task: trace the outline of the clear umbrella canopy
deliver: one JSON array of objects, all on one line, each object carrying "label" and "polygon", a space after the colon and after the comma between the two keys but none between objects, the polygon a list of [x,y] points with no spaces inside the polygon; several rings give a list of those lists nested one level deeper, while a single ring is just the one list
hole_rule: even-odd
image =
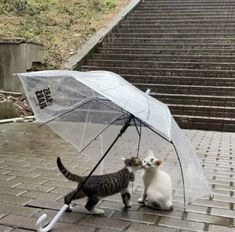
[{"label": "clear umbrella canopy", "polygon": [[138,154],[141,158],[144,158],[148,149],[152,149],[156,156],[164,160],[163,168],[171,175],[174,188],[174,195],[180,198],[185,197],[183,200],[188,203],[199,197],[210,193],[209,187],[201,166],[194,149],[173,118],[167,106],[161,102],[153,98],[135,87],[118,75],[114,73],[104,71],[86,72],[64,71],[45,71],[41,72],[35,72],[18,74],[21,80],[28,98],[35,114],[37,120],[48,125],[58,134],[76,147],[79,153],[85,153],[89,159],[95,162],[99,160],[102,154],[112,142],[120,131],[120,129],[130,115],[134,116],[131,125],[107,156],[104,168],[105,172],[117,170],[115,167],[121,165],[120,156],[134,156]]}]

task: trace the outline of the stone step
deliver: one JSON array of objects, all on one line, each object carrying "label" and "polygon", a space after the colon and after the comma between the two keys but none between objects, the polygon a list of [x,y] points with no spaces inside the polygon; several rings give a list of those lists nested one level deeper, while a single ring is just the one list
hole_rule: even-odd
[{"label": "stone step", "polygon": [[140,54],[142,55],[136,54],[128,54],[124,53],[120,54],[111,53],[113,54],[107,53],[95,53],[90,56],[94,60],[108,60],[112,61],[114,60],[133,61],[159,61],[163,62],[168,61],[193,62],[224,62],[228,63],[232,61],[235,61],[235,53],[234,56],[214,55],[170,55],[158,54],[154,55],[150,54]]},{"label": "stone step", "polygon": [[141,75],[134,75],[128,74],[122,73],[124,74],[119,74],[126,79],[128,81],[134,84],[143,83],[141,84],[148,83],[162,84],[187,85],[197,85],[202,86],[200,85],[209,86],[234,86],[235,88],[235,78],[230,78],[210,77],[188,77],[168,76],[155,76],[147,75],[149,76]]},{"label": "stone step", "polygon": [[223,55],[234,56],[235,54],[235,49],[220,49],[210,48],[212,49],[204,48],[200,48],[200,50],[196,48],[192,48],[188,47],[179,49],[178,47],[177,49],[171,48],[157,48],[151,47],[149,49],[146,43],[147,48],[144,48],[144,44],[142,44],[142,46],[135,48],[135,45],[131,44],[134,46],[130,47],[120,44],[121,45],[114,44],[115,46],[110,46],[101,47],[96,50],[96,52],[108,54],[114,54],[112,53],[119,54],[124,54],[122,53],[129,54],[137,54],[141,56],[142,54],[149,55],[219,55]]},{"label": "stone step", "polygon": [[210,117],[214,117],[235,118],[235,108],[233,107],[228,107],[210,106],[198,105],[194,105],[168,104],[168,106],[170,110],[173,115],[184,115],[197,116]]},{"label": "stone step", "polygon": [[220,19],[224,20],[228,19],[233,20],[235,19],[234,12],[232,12],[229,14],[222,14],[218,15],[218,13],[214,12],[209,13],[211,14],[202,14],[204,13],[198,14],[192,14],[188,13],[180,14],[181,13],[171,15],[167,14],[146,14],[148,13],[142,14],[133,14],[127,18],[129,19],[127,20],[136,20],[136,19],[145,21],[152,20],[157,20],[155,21],[162,20],[189,20],[187,19],[194,20],[220,20]]},{"label": "stone step", "polygon": [[160,16],[158,17],[167,16],[165,17],[169,16],[169,17],[173,16],[178,17],[178,16],[182,17],[187,16],[216,16],[221,17],[227,15],[225,16],[230,17],[234,16],[233,12],[221,11],[219,13],[217,12],[206,12],[208,13],[203,12],[199,12],[195,11],[187,12],[187,11],[179,13],[180,12],[175,12],[173,11],[165,13],[164,11],[158,12],[158,14],[157,14],[151,10],[149,11],[144,10],[146,11],[136,9],[132,14],[127,17],[131,18],[129,17],[140,16]]},{"label": "stone step", "polygon": [[147,91],[145,90],[149,89],[154,93],[170,93],[174,94],[203,95],[223,96],[235,96],[235,86],[231,87],[225,86],[208,86],[188,85],[182,85],[156,84],[151,84],[139,83],[134,85],[143,91]]},{"label": "stone step", "polygon": [[150,11],[154,13],[165,12],[172,12],[172,11],[176,12],[180,11],[185,12],[185,11],[190,12],[217,12],[219,13],[228,12],[228,13],[234,10],[235,8],[235,4],[230,4],[232,5],[227,4],[217,5],[197,5],[191,6],[193,5],[180,4],[175,6],[169,4],[165,6],[163,5],[156,5],[148,4],[150,5],[144,4],[140,6],[139,10],[148,11]]},{"label": "stone step", "polygon": [[234,44],[235,42],[235,37],[222,38],[216,37],[217,38],[211,37],[212,38],[207,37],[195,38],[161,38],[147,37],[143,38],[133,37],[121,37],[117,38],[113,37],[109,39],[110,42],[117,43],[131,43],[129,42],[136,43],[179,43],[188,43],[186,44],[201,43],[207,44],[214,43],[223,43]]},{"label": "stone step", "polygon": [[235,3],[234,2],[230,0],[231,1],[212,1],[214,2],[208,1],[165,1],[146,1],[142,4],[145,6],[168,6],[166,7],[173,6],[185,6],[187,5],[191,7],[198,6],[196,5],[207,6],[211,5],[215,6],[220,5],[218,6],[223,6],[227,5],[227,6],[231,5],[235,5]]},{"label": "stone step", "polygon": [[181,42],[175,43],[169,43],[159,42],[153,43],[155,42],[149,43],[143,43],[139,42],[137,43],[133,43],[130,41],[123,43],[114,43],[110,41],[108,41],[103,43],[103,46],[105,49],[110,48],[121,48],[130,49],[134,48],[138,49],[139,48],[148,50],[147,49],[151,48],[151,50],[164,49],[176,49],[174,50],[183,49],[187,49],[186,53],[186,55],[188,50],[196,49],[198,50],[211,49],[209,50],[216,49],[216,51],[221,50],[221,52],[225,51],[229,52],[235,50],[235,44],[230,44],[226,42],[220,43],[204,43],[200,41],[197,43],[185,43]]},{"label": "stone step", "polygon": [[83,71],[98,70],[105,70],[114,72],[119,73],[123,73],[137,75],[145,75],[170,76],[182,76],[199,77],[203,77],[205,76],[210,77],[214,77],[235,78],[235,71],[233,70],[226,70],[228,71],[222,70],[207,70],[187,69],[170,69],[150,68],[124,67],[104,66],[83,65],[78,69]]},{"label": "stone step", "polygon": [[131,67],[129,68],[136,67],[146,68],[171,69],[176,69],[174,68],[181,69],[196,69],[201,70],[199,69],[206,70],[226,70],[224,71],[234,70],[235,72],[235,63],[209,62],[189,62],[191,61],[186,62],[166,61],[146,61],[140,60],[142,61],[136,60],[128,60],[128,62],[126,62],[126,60],[119,59],[121,60],[108,60],[110,59],[104,60],[89,59],[91,58],[87,59],[87,64],[94,66],[98,66],[125,67]]},{"label": "stone step", "polygon": [[[196,14],[194,13],[202,14],[206,14],[207,11],[209,14],[218,13],[218,15],[226,15],[226,14],[230,15],[233,11],[235,9],[235,5],[230,5],[219,6],[219,5],[215,7],[213,6],[206,6],[200,5],[191,7],[182,5],[177,7],[171,6],[165,7],[167,6],[153,6],[155,5],[149,6],[151,5],[147,6],[142,5],[141,7],[140,5],[139,12],[140,10],[143,12],[149,12],[159,14],[160,12],[160,14],[164,12],[165,14],[169,12],[172,13],[172,12],[177,13],[183,13],[183,14],[187,13],[191,13]],[[138,13],[137,9],[131,16],[134,15],[138,14]]]},{"label": "stone step", "polygon": [[212,5],[217,4],[224,4],[228,3],[229,4],[234,1],[230,0],[212,0],[214,1],[208,0],[158,0],[160,1],[153,0],[149,0],[147,1],[146,1],[142,4],[149,5],[147,4],[151,5],[155,5],[164,4],[170,5],[168,4],[191,4],[189,5],[196,4],[214,4]]},{"label": "stone step", "polygon": [[235,32],[235,28],[233,27],[227,27],[223,25],[222,26],[213,28],[209,26],[207,27],[200,26],[200,28],[196,27],[195,28],[191,27],[186,27],[188,28],[183,27],[179,27],[165,28],[167,27],[160,28],[156,26],[146,27],[146,25],[143,25],[143,27],[139,26],[137,27],[123,26],[116,29],[115,33],[156,33],[163,34],[172,33],[170,34],[176,33],[190,34],[189,33],[195,34],[197,31],[197,33],[206,34],[214,34],[212,33],[219,34],[224,34],[222,33],[228,34],[233,33]]},{"label": "stone step", "polygon": [[189,115],[173,115],[175,119],[180,127],[186,129],[190,129],[195,128],[193,129],[209,130],[233,132],[235,131],[235,120],[234,118],[214,117],[191,116]]},{"label": "stone step", "polygon": [[176,40],[177,39],[184,39],[184,40],[193,38],[192,39],[194,40],[198,38],[201,39],[211,39],[215,40],[220,39],[224,39],[222,40],[228,39],[235,44],[234,33],[232,32],[223,33],[219,32],[210,32],[203,33],[199,31],[197,32],[179,33],[170,31],[165,33],[156,32],[148,31],[150,32],[144,31],[140,32],[117,32],[113,33],[113,35],[111,39],[115,39],[115,42],[117,38],[128,39],[136,38],[139,39],[147,39],[152,40],[159,39],[157,38],[163,39],[163,38],[168,40],[172,38]]},{"label": "stone step", "polygon": [[181,25],[188,25],[186,26],[193,25],[213,25],[217,24],[230,25],[235,23],[235,20],[231,20],[227,18],[223,19],[201,19],[203,20],[190,19],[186,20],[182,19],[178,19],[174,20],[175,19],[168,20],[170,19],[152,20],[146,20],[135,18],[126,18],[128,19],[124,22],[127,24],[140,24],[159,25],[159,24],[163,25],[178,24],[178,26]]},{"label": "stone step", "polygon": [[143,22],[137,21],[139,22],[132,21],[134,22],[129,22],[128,20],[124,20],[118,27],[119,28],[128,28],[146,28],[146,25],[150,29],[154,28],[165,29],[167,30],[171,28],[193,28],[191,29],[196,28],[202,29],[205,28],[234,28],[235,23],[223,20],[222,22],[220,21],[215,21],[217,22],[212,21],[211,20],[209,25],[208,22],[204,23],[197,22],[197,21],[189,23],[186,21],[182,21],[178,22],[170,21],[164,23],[164,22],[159,23],[158,20],[153,20],[150,22]]},{"label": "stone step", "polygon": [[195,105],[214,106],[231,107],[235,107],[235,97],[233,96],[223,96],[203,95],[183,94],[162,93],[161,93],[151,93],[151,96],[167,104],[180,104],[180,105],[184,104],[189,105]]},{"label": "stone step", "polygon": [[103,70],[112,71],[119,74],[138,88],[144,91],[151,88],[151,95],[167,104],[179,125],[183,128],[235,131],[235,15],[235,1],[228,0],[146,0],[141,2],[137,8],[118,25],[86,59],[79,69],[83,71],[94,70]]}]

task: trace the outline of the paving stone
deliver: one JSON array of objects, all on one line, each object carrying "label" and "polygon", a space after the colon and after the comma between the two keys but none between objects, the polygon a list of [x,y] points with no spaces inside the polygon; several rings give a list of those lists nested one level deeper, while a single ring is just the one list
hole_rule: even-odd
[{"label": "paving stone", "polygon": [[29,191],[23,194],[21,195],[25,197],[31,197],[29,198],[35,199],[49,201],[56,201],[64,196],[62,195],[57,194],[49,193],[34,191]]},{"label": "paving stone", "polygon": [[164,227],[160,226],[152,225],[148,225],[136,223],[132,223],[128,229],[127,228],[127,232],[176,232],[177,230],[178,229]]},{"label": "paving stone", "polygon": [[200,213],[207,214],[208,208],[209,207],[197,205],[188,204],[190,205],[187,205],[186,211],[189,212]]},{"label": "paving stone", "polygon": [[[123,231],[158,231],[170,232],[203,231],[208,228],[209,232],[226,231],[232,232],[234,228],[227,225],[235,226],[234,203],[233,199],[234,187],[233,179],[235,171],[231,169],[235,152],[227,152],[230,145],[226,145],[227,133],[198,131],[191,131],[185,130],[190,138],[195,132],[200,140],[194,140],[195,144],[198,145],[198,141],[202,140],[204,145],[198,149],[200,156],[208,166],[206,172],[211,179],[215,178],[213,187],[215,191],[215,198],[211,201],[205,197],[187,206],[188,217],[184,221],[182,218],[183,209],[177,206],[171,213],[159,212],[149,209],[144,209],[135,203],[141,192],[135,191],[132,198],[133,206],[128,212],[122,212],[122,201],[119,194],[106,198],[101,202],[100,206],[105,208],[105,216],[92,216],[84,209],[85,199],[74,201],[75,207],[72,214],[65,214],[66,218],[63,222],[56,225],[56,230],[61,231],[81,231],[93,231],[100,232]],[[58,196],[64,195],[76,187],[76,183],[67,181],[61,176],[57,176],[58,172],[55,161],[55,153],[63,150],[63,159],[71,170],[75,170],[76,168],[73,163],[74,157],[67,144],[62,142],[58,138],[50,137],[52,140],[48,141],[49,137],[43,138],[44,134],[36,133],[32,136],[32,132],[24,136],[18,137],[19,132],[29,129],[32,131],[33,124],[11,124],[6,126],[11,128],[14,141],[18,144],[32,144],[33,139],[39,140],[39,144],[33,143],[33,150],[24,150],[24,152],[19,153],[21,145],[10,144],[6,146],[1,146],[6,136],[0,138],[0,148],[4,147],[5,154],[0,153],[0,162],[2,167],[1,171],[9,167],[7,171],[18,175],[9,177],[1,172],[0,177],[0,205],[0,217],[0,222],[14,213],[21,217],[23,222],[25,218],[31,220],[30,216],[39,215],[44,211],[41,209],[54,209],[54,211],[49,210],[49,216],[53,217],[63,205],[63,197],[57,201],[52,197],[47,200],[44,199],[47,193]],[[32,196],[28,197],[16,197],[12,196],[19,190],[31,191]],[[24,175],[25,169],[34,173],[44,174],[34,179]],[[212,147],[208,150],[209,137],[214,135],[213,142],[216,146]],[[220,148],[220,152],[218,152],[219,142],[220,137],[224,137],[220,144],[224,144],[224,149]],[[34,217],[33,226],[27,229],[34,230],[36,221]],[[5,225],[10,228],[11,226],[18,227],[20,223],[16,221],[18,225]],[[6,210],[9,215],[5,213],[1,213],[2,209]],[[31,197],[40,197],[36,200],[31,200]],[[33,207],[22,207],[28,201],[27,205]],[[14,219],[10,218],[12,222],[16,224]],[[4,189],[1,194],[2,185]],[[39,195],[34,193],[39,191]],[[22,231],[27,231],[25,227]],[[152,216],[149,220],[149,215]]]},{"label": "paving stone", "polygon": [[111,229],[103,228],[98,228],[97,227],[96,232],[112,232],[115,231],[113,232],[117,231],[116,232],[120,230]]},{"label": "paving stone", "polygon": [[8,176],[13,176],[26,177],[35,178],[39,176],[40,176],[40,174],[36,172],[32,171],[31,172],[27,171],[11,171],[6,174]]},{"label": "paving stone", "polygon": [[96,232],[96,228],[88,226],[76,224],[59,223],[57,223],[53,229],[53,231],[58,232]]},{"label": "paving stone", "polygon": [[147,214],[151,214],[159,216],[172,218],[181,219],[183,214],[183,212],[178,210],[174,210],[169,212],[167,211],[161,211],[149,208],[149,207],[142,206],[139,210],[138,212]]},{"label": "paving stone", "polygon": [[67,188],[57,187],[53,187],[53,189],[49,192],[52,193],[53,193],[65,195],[73,190],[72,188]]},{"label": "paving stone", "polygon": [[147,214],[137,212],[125,211],[116,211],[112,216],[112,218],[116,218],[133,222],[137,222],[150,224],[155,224],[156,222],[159,218],[157,215]]},{"label": "paving stone", "polygon": [[10,232],[14,229],[12,227],[4,226],[0,225],[0,231],[3,232]]},{"label": "paving stone", "polygon": [[25,190],[30,190],[42,192],[52,192],[53,189],[55,189],[55,187],[48,186],[35,184],[33,183],[26,183],[22,184],[19,184],[15,186],[15,188]]},{"label": "paving stone", "polygon": [[8,213],[0,213],[0,219],[6,216]]},{"label": "paving stone", "polygon": [[25,170],[25,172],[29,172],[34,170],[33,169],[32,167],[28,167],[26,164],[15,162],[13,160],[13,163],[12,161],[10,165],[9,162],[6,162],[7,165],[5,169],[9,171],[17,172],[17,171],[21,172]]},{"label": "paving stone", "polygon": [[[76,212],[66,212],[59,218],[58,223],[72,223],[77,224],[85,215],[80,214]],[[33,215],[38,219],[42,214],[47,214],[48,218],[48,219],[52,220],[56,215],[58,212],[59,211],[51,210],[40,210],[40,211]]]},{"label": "paving stone", "polygon": [[194,231],[203,231],[204,229],[204,223],[195,222],[183,220],[179,220],[170,218],[161,218],[158,224],[159,225],[169,227],[171,228],[186,229]]},{"label": "paving stone", "polygon": [[232,218],[213,216],[209,215],[197,214],[193,213],[189,213],[188,212],[186,220],[190,220],[198,222],[205,222],[205,223],[221,225],[226,226],[232,226],[233,222],[231,219]]},{"label": "paving stone", "polygon": [[10,231],[13,232],[29,232],[33,230],[20,229],[14,229]]},{"label": "paving stone", "polygon": [[20,228],[27,229],[35,230],[36,228],[36,222],[35,218],[31,218],[27,217],[19,216],[12,214],[10,214],[0,220],[0,224],[4,225],[9,226]]},{"label": "paving stone", "polygon": [[44,184],[43,185],[55,187],[70,188],[75,189],[77,185],[75,182],[61,181],[55,181],[49,180],[51,181],[48,181]]},{"label": "paving stone", "polygon": [[[86,209],[83,205],[75,205],[72,212],[73,212],[79,215],[79,214],[84,215],[93,215],[93,213],[92,213]],[[114,212],[112,209],[104,209],[104,214],[101,216],[109,218]]]},{"label": "paving stone", "polygon": [[235,203],[235,197],[233,196],[227,196],[215,195],[214,198],[214,200],[219,201],[233,203]]},{"label": "paving stone", "polygon": [[19,185],[21,184],[17,181],[11,180],[7,181],[5,180],[1,180],[0,183],[1,181],[1,186],[6,187],[14,187],[18,185]]},{"label": "paving stone", "polygon": [[36,208],[32,208],[24,206],[9,204],[6,205],[1,205],[0,209],[0,213],[6,213],[6,214],[10,213],[21,216],[29,216],[29,217],[35,214],[40,210]]},{"label": "paving stone", "polygon": [[4,168],[1,169],[1,165],[0,167],[0,173],[1,175],[5,175],[6,177],[6,173],[7,174],[11,171],[9,171]]},{"label": "paving stone", "polygon": [[32,199],[27,197],[17,196],[13,196],[5,194],[1,194],[0,203],[0,205],[16,204],[20,205],[24,205],[31,201]]},{"label": "paving stone", "polygon": [[234,191],[234,186],[225,186],[216,184],[215,187],[215,189],[227,191]]},{"label": "paving stone", "polygon": [[209,225],[209,229],[208,232],[231,232],[235,231],[235,227],[231,228],[233,227],[228,227],[213,225]]},{"label": "paving stone", "polygon": [[220,209],[216,208],[212,208],[211,211],[211,215],[226,217],[231,218],[235,218],[235,211],[233,210]]},{"label": "paving stone", "polygon": [[[102,200],[101,204],[99,204],[99,207],[104,208],[108,208],[122,211],[124,207],[124,206],[122,202],[112,201]],[[132,202],[132,207],[127,210],[130,211],[137,211],[139,209],[140,205],[138,204],[133,204]]]},{"label": "paving stone", "polygon": [[9,181],[16,178],[16,176],[13,176],[1,175],[0,178],[1,181]]},{"label": "paving stone", "polygon": [[215,196],[220,196],[218,195],[224,196],[228,196],[229,197],[231,193],[231,191],[229,190],[224,190],[220,189],[222,190],[218,189],[213,189],[213,192]]},{"label": "paving stone", "polygon": [[43,172],[45,173],[41,173],[40,176],[40,178],[48,180],[57,181],[63,181],[67,182],[67,178],[66,180],[65,177],[61,175],[58,175],[58,173],[50,173],[50,174]]},{"label": "paving stone", "polygon": [[100,216],[86,216],[81,220],[80,225],[88,225],[96,227],[111,229],[122,231],[126,229],[130,223],[126,221],[110,218],[108,218]]},{"label": "paving stone", "polygon": [[23,177],[14,177],[16,178],[12,179],[14,182],[23,183],[32,183],[36,184],[40,185],[38,184],[42,184],[48,181],[46,180],[37,178]]},{"label": "paving stone", "polygon": [[[187,230],[184,229],[180,230],[180,232],[192,232],[194,230]],[[178,232],[178,231],[177,230],[177,232]],[[204,232],[204,231],[203,230],[203,232]]]},{"label": "paving stone", "polygon": [[12,187],[1,186],[0,190],[0,194],[4,194],[16,196],[22,195],[24,193],[28,191],[26,190],[20,189],[10,188]]},{"label": "paving stone", "polygon": [[36,200],[32,200],[26,204],[29,206],[34,207],[35,207],[43,209],[51,209],[58,210],[65,204],[59,201],[50,201]]},{"label": "paving stone", "polygon": [[228,202],[214,201],[216,200],[211,201],[203,199],[197,199],[196,201],[192,202],[192,205],[199,205],[207,207],[221,208],[228,209],[230,208],[230,204]]}]

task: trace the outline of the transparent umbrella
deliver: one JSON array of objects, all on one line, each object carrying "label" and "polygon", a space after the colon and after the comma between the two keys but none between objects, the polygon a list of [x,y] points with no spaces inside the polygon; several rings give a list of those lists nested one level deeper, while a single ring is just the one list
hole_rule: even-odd
[{"label": "transparent umbrella", "polygon": [[[173,118],[167,106],[149,95],[149,89],[144,93],[115,73],[104,71],[81,72],[73,71],[44,71],[40,72],[34,72],[17,74],[20,78],[27,96],[37,120],[51,127],[56,133],[76,147],[79,154],[85,153],[92,161],[96,160],[96,164],[88,176],[88,178],[93,174],[98,166],[107,155],[111,153],[115,155],[126,153],[133,155],[133,150],[138,155],[142,155],[150,148],[160,153],[159,148],[168,144],[175,152],[174,158],[171,152],[161,155],[172,178],[175,195],[182,196],[184,206],[203,195],[210,194],[210,189],[199,160],[193,147]],[[39,231],[49,231],[69,205],[64,205],[52,221],[47,227],[42,228],[41,225],[47,215],[42,215],[37,224]],[[103,152],[97,152],[100,148]]]}]

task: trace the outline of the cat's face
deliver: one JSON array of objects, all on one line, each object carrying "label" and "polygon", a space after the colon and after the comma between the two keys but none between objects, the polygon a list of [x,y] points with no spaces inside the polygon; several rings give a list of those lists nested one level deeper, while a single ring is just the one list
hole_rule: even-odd
[{"label": "cat's face", "polygon": [[149,151],[148,154],[148,156],[144,159],[142,163],[143,163],[143,169],[156,168],[162,163],[162,161],[158,159],[156,159],[152,151]]},{"label": "cat's face", "polygon": [[131,167],[135,169],[138,169],[142,168],[142,162],[139,158],[135,157],[131,157],[130,159],[128,158],[123,158],[124,162],[126,167]]}]

